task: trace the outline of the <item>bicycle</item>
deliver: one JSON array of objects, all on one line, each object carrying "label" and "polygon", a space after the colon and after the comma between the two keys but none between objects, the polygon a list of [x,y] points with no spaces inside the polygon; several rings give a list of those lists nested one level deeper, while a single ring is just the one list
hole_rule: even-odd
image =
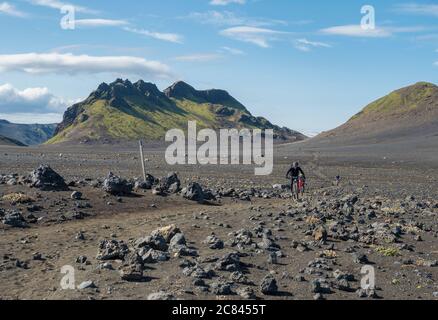
[{"label": "bicycle", "polygon": [[291,181],[291,190],[293,198],[297,200],[299,199],[299,191],[298,178],[292,178]]},{"label": "bicycle", "polygon": [[291,180],[291,191],[294,199],[299,200],[300,193],[302,195],[304,195],[305,189],[305,179],[302,177],[293,177]]}]

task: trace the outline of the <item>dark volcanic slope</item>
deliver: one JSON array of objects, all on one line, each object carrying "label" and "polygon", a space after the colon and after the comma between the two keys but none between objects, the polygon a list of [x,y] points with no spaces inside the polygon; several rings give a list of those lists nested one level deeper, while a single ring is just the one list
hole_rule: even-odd
[{"label": "dark volcanic slope", "polygon": [[24,146],[26,145],[16,140],[5,137],[1,135],[0,136],[0,145],[3,146]]},{"label": "dark volcanic slope", "polygon": [[278,142],[285,141],[300,141],[306,138],[301,133],[274,125],[264,118],[254,116],[239,102],[225,91],[216,89],[200,91],[181,81],[174,84],[162,92],[154,84],[141,81],[132,84],[129,80],[119,79],[110,84],[102,83],[86,100],[71,107],[65,112],[63,122],[57,127],[54,138],[47,142],[51,144],[69,142],[115,142],[142,139],[150,141],[156,141],[163,140],[167,131],[174,128],[187,129],[187,121],[196,121],[199,128],[208,128],[217,129],[226,128],[273,129]]},{"label": "dark volcanic slope", "polygon": [[15,124],[5,120],[0,120],[0,135],[7,137],[13,140],[17,140],[26,145],[36,145],[41,144],[45,142],[53,136],[57,124]]},{"label": "dark volcanic slope", "polygon": [[314,139],[314,142],[324,142],[329,144],[348,143],[379,143],[391,140],[413,139],[415,137],[423,140],[426,139],[436,137],[438,133],[438,87],[432,83],[421,82],[416,84],[397,90],[367,106],[360,112],[343,125],[331,131],[323,133]]}]

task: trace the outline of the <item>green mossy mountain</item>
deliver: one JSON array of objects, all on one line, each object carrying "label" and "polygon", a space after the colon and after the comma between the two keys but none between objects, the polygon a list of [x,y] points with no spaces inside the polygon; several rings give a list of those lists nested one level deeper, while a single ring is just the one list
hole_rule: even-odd
[{"label": "green mossy mountain", "polygon": [[421,135],[426,136],[434,134],[438,131],[438,87],[434,84],[426,82],[419,82],[413,85],[399,89],[375,101],[368,105],[361,111],[340,127],[330,131],[322,133],[318,138],[325,138],[353,140],[373,139],[375,141]]},{"label": "green mossy mountain", "polygon": [[197,121],[198,129],[207,128],[218,129],[225,128],[274,129],[276,141],[299,141],[307,138],[298,132],[285,128],[281,128],[260,117],[255,117],[239,102],[225,91],[216,89],[200,91],[181,81],[174,84],[163,92],[159,90],[155,84],[139,81],[133,84],[128,80],[118,79],[110,84],[103,83],[85,100],[72,106],[65,112],[63,120],[56,129],[54,137],[46,143],[50,144],[72,142],[93,143],[110,143],[140,139],[148,141],[158,141],[163,140],[167,131],[174,128],[187,129],[187,121]]},{"label": "green mossy mountain", "polygon": [[437,105],[438,101],[438,87],[432,83],[420,82],[413,85],[395,91],[373,102],[367,106],[350,120],[372,119],[376,120],[379,119],[383,119],[399,115],[407,115],[413,112],[423,112],[428,110],[423,110]]}]

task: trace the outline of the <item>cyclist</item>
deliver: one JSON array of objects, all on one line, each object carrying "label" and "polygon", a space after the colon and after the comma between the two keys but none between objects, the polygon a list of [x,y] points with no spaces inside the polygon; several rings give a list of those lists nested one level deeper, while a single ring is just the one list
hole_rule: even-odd
[{"label": "cyclist", "polygon": [[[300,188],[299,183],[299,179],[300,173],[305,181],[306,177],[303,171],[300,167],[298,162],[294,162],[290,169],[288,171],[286,175],[287,179],[291,178],[291,191],[295,198],[299,199]],[[294,188],[296,188],[296,191],[294,191]]]}]

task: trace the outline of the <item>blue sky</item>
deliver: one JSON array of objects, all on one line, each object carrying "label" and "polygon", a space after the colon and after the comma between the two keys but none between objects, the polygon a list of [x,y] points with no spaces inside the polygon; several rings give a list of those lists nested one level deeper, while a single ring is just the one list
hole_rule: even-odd
[{"label": "blue sky", "polygon": [[[274,123],[309,133],[331,129],[343,123],[368,103],[398,88],[420,81],[438,82],[438,4],[431,1],[359,1],[237,0],[127,0],[123,1],[43,0],[0,0],[0,117],[19,122],[57,122],[67,106],[84,98],[102,82],[111,82],[118,77],[155,82],[162,90],[177,80],[184,80],[199,89],[216,88],[225,89],[247,106],[254,115],[266,117]],[[59,10],[65,5],[73,5],[75,9],[75,30],[64,30],[59,24],[64,15]],[[363,15],[360,9],[365,5],[374,6],[376,29],[364,30],[360,26]]]}]

